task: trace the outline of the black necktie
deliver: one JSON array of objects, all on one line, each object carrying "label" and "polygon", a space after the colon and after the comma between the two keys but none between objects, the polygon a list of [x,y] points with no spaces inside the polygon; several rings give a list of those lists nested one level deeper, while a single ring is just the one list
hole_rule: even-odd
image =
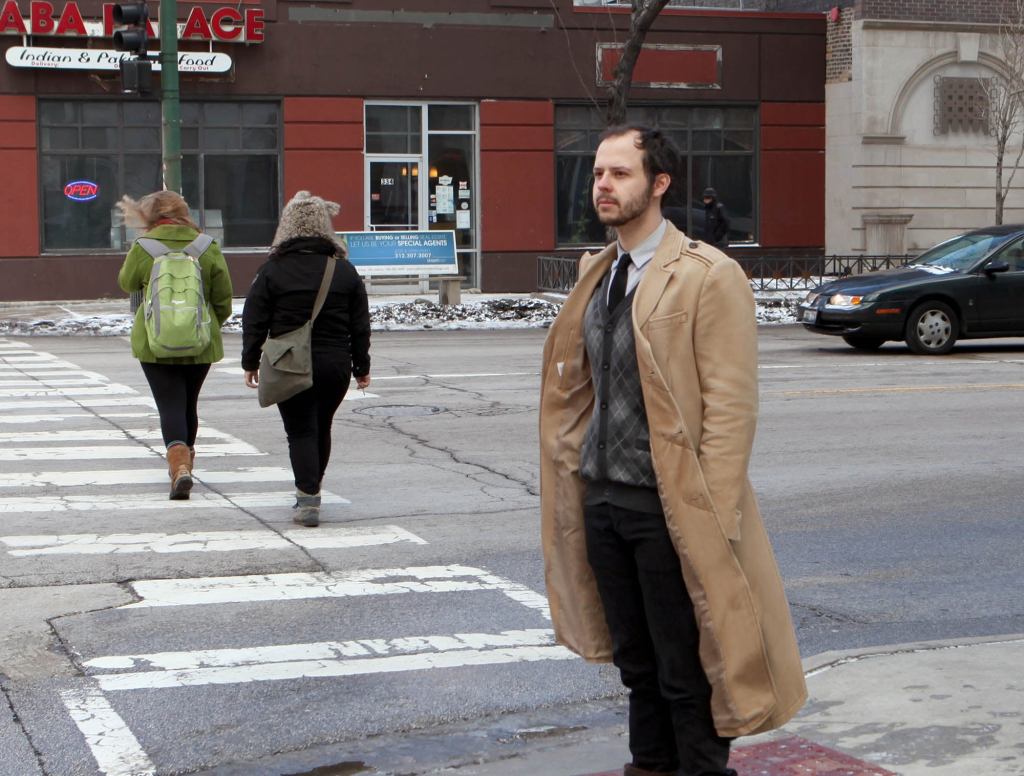
[{"label": "black necktie", "polygon": [[629,253],[624,253],[620,258],[610,284],[610,288],[608,300],[608,308],[609,312],[613,312],[626,295],[629,268],[632,262]]}]

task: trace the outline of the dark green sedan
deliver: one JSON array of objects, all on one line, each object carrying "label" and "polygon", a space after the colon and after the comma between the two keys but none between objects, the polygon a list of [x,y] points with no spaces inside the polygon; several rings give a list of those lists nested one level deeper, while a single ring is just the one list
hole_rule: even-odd
[{"label": "dark green sedan", "polygon": [[887,341],[905,341],[913,352],[924,355],[948,354],[958,339],[1024,336],[1024,225],[992,227],[968,232],[939,244],[901,268],[845,277],[822,285],[810,292],[798,308],[798,319],[809,331],[839,336],[856,349],[875,350]]}]

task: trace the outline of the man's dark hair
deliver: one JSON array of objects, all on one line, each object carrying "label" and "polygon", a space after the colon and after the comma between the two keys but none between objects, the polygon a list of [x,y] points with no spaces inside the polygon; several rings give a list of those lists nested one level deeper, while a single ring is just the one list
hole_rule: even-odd
[{"label": "man's dark hair", "polygon": [[674,143],[659,129],[640,124],[612,125],[599,136],[599,142],[612,138],[622,136],[635,131],[638,135],[635,143],[636,147],[644,151],[643,160],[644,171],[651,186],[656,176],[663,173],[671,177],[673,184],[679,179],[678,172],[681,162],[680,154]]}]

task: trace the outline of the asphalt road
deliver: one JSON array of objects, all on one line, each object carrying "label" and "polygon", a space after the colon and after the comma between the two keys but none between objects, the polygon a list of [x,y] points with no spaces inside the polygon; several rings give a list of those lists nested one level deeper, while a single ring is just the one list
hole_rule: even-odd
[{"label": "asphalt road", "polygon": [[[203,394],[196,488],[188,504],[167,502],[157,429],[145,381],[122,338],[0,339],[0,686],[0,772],[8,776],[357,773],[362,767],[410,775],[473,759],[498,759],[516,742],[620,715],[617,680],[609,669],[585,665],[551,644],[538,539],[536,412],[541,331],[391,333],[374,335],[373,383],[365,398],[356,390],[338,414],[321,528],[301,529],[291,523],[286,443],[276,410],[260,410],[230,359],[214,367]],[[920,358],[893,344],[873,354],[856,353],[841,342],[786,326],[761,329],[761,423],[751,471],[785,580],[803,653],[921,640],[1023,632],[1018,407],[1024,395],[1024,341],[970,342],[942,359]],[[226,352],[237,353],[237,337],[227,337]]]}]

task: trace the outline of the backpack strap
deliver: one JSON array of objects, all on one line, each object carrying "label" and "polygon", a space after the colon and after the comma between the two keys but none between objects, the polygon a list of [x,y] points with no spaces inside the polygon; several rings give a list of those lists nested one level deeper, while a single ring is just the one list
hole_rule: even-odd
[{"label": "backpack strap", "polygon": [[201,257],[211,245],[215,239],[211,236],[201,232],[194,240],[182,249],[187,254],[197,259]]},{"label": "backpack strap", "polygon": [[136,243],[141,247],[154,259],[158,258],[170,252],[170,249],[160,241],[155,239],[142,237],[137,239]]}]

